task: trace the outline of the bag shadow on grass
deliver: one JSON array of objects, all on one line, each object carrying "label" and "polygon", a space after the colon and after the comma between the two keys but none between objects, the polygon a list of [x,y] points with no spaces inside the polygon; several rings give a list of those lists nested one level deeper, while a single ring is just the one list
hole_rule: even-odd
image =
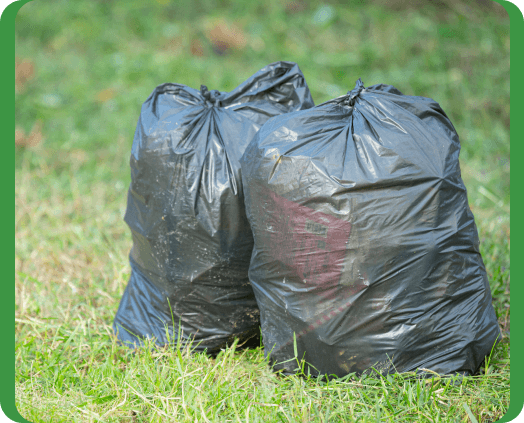
[{"label": "bag shadow on grass", "polygon": [[[432,387],[438,382],[447,387],[456,387],[460,386],[468,379],[474,377],[482,376],[480,372],[482,368],[488,369],[493,358],[495,347],[499,343],[498,338],[493,347],[488,357],[487,355],[484,361],[472,376],[466,371],[462,372],[458,371],[450,374],[440,374],[430,369],[424,368],[418,368],[413,371],[405,372],[398,372],[393,363],[392,359],[388,356],[390,364],[389,370],[385,372],[375,367],[378,363],[374,364],[360,373],[354,372],[349,373],[343,376],[339,376],[335,374],[321,374],[317,368],[305,360],[305,352],[299,360],[296,340],[296,336],[294,333],[294,350],[295,356],[287,360],[280,362],[270,362],[270,352],[266,355],[266,359],[271,370],[278,376],[283,378],[298,377],[305,379],[306,383],[312,381],[321,385],[324,385],[334,381],[339,383],[350,382],[360,382],[371,379],[381,380],[388,384],[408,382],[409,383],[417,383],[430,382]],[[290,362],[296,362],[297,366],[294,370],[294,373],[288,372],[284,369],[276,369],[274,368]],[[314,370],[319,374],[312,374],[310,369]]]},{"label": "bag shadow on grass", "polygon": [[[156,337],[152,336],[144,336],[133,332],[120,324],[117,325],[116,331],[113,336],[118,344],[130,348],[134,355],[138,349],[147,349],[159,353],[171,350],[180,354],[183,352],[190,355],[202,353],[212,358],[216,358],[221,352],[229,348],[235,351],[241,351],[247,349],[254,349],[262,347],[260,326],[258,332],[246,337],[240,343],[240,339],[232,334],[229,338],[212,350],[204,349],[203,351],[198,349],[202,341],[195,341],[198,331],[193,334],[186,337],[181,328],[181,319],[179,319],[179,324],[175,326],[173,313],[171,309],[173,328],[178,327],[177,335],[174,338],[171,333],[169,325],[164,322],[160,317],[156,316],[164,326],[166,343],[160,343]],[[118,330],[124,329],[128,334],[140,340],[141,344],[129,341],[123,341],[118,338]]]}]

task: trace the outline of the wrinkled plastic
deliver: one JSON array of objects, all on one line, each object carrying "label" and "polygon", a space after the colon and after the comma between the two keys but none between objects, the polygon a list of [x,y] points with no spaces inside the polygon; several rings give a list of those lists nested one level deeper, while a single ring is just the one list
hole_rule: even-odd
[{"label": "wrinkled plastic", "polygon": [[154,338],[159,346],[180,341],[183,345],[191,338],[195,350],[214,353],[238,337],[240,343],[259,337],[259,311],[247,276],[253,241],[244,208],[239,160],[245,148],[263,123],[273,116],[312,107],[313,101],[303,76],[297,65],[289,62],[277,62],[265,67],[231,92],[210,91],[203,85],[200,91],[178,84],[164,84],[157,87],[143,105],[134,138],[130,162],[132,182],[129,191],[125,220],[132,232],[133,246],[130,253],[131,277],[122,298],[113,326],[120,340],[130,346],[143,344],[143,338]]},{"label": "wrinkled plastic", "polygon": [[383,374],[429,369],[440,374],[475,374],[500,334],[484,265],[479,250],[479,238],[459,168],[459,138],[452,124],[437,102],[431,99],[404,95],[394,87],[380,84],[365,88],[359,79],[356,88],[345,95],[310,109],[276,117],[266,123],[251,142],[241,160],[246,207],[255,242],[249,274],[260,310],[264,348],[276,370],[293,373],[302,359],[306,361],[306,373],[343,376],[353,372],[360,374],[374,368]]}]

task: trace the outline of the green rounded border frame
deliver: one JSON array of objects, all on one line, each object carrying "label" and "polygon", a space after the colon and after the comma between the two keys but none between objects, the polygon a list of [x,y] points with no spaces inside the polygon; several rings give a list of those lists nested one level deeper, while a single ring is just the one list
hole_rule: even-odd
[{"label": "green rounded border frame", "polygon": [[[14,93],[15,31],[15,18],[21,7],[32,0],[18,0],[8,5],[0,16],[0,56],[5,59],[0,69],[0,91],[4,99],[13,98],[13,103],[3,102],[0,107],[0,119],[1,125],[13,139],[15,127]],[[515,4],[502,0],[492,0],[502,5],[510,16],[510,41],[512,45],[510,51],[510,82],[511,86],[510,133],[511,140],[524,135],[524,108],[523,104],[524,86],[524,72],[524,57],[518,54],[523,43],[516,40],[524,40],[524,21],[523,14]],[[13,348],[15,336],[13,323],[5,323],[1,329],[2,339],[11,338],[11,342],[6,342],[0,350],[1,363],[0,372],[0,412],[16,423],[29,422],[20,415],[16,407],[13,385],[15,374]],[[511,361],[510,392],[510,406],[507,413],[497,422],[510,422],[522,413],[524,405],[524,363],[515,358]],[[3,322],[10,322],[14,315],[14,306],[15,286],[4,283],[0,288],[1,296],[0,315]],[[512,307],[511,312],[513,322],[519,322],[515,328],[511,343],[514,357],[524,356],[522,333],[522,322],[524,318],[524,308]],[[7,246],[7,220],[12,221],[12,216],[5,209],[0,212],[4,216],[2,233],[4,233],[2,247],[3,252],[0,256],[3,269],[12,268],[12,261],[8,262],[11,250]],[[511,303],[523,298],[524,288],[514,276],[512,284],[510,281]],[[6,181],[14,181],[14,165],[10,158],[1,169]],[[524,167],[512,166],[510,177],[517,180],[524,175]],[[512,153],[521,158],[524,147],[516,141],[511,146]],[[510,258],[520,256],[524,249],[517,243]],[[518,260],[513,262],[513,270],[517,276],[522,274],[522,269]],[[512,230],[518,235],[522,232],[520,220],[515,220]],[[520,209],[522,200],[518,195],[512,195],[512,204]],[[513,188],[514,194],[518,194],[517,189]]]}]

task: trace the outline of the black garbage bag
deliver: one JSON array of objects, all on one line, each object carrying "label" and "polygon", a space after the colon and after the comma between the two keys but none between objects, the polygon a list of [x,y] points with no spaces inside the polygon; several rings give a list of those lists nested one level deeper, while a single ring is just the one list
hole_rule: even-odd
[{"label": "black garbage bag", "polygon": [[443,374],[474,374],[500,334],[484,265],[479,250],[479,238],[459,168],[459,138],[452,124],[437,102],[431,99],[404,95],[392,86],[376,85],[365,88],[359,79],[355,89],[347,94],[310,109],[273,118],[264,125],[247,148],[241,160],[246,209],[255,242],[249,274],[260,311],[264,348],[276,370],[292,373],[303,359],[310,374],[343,375],[377,370],[383,374],[428,369]]},{"label": "black garbage bag", "polygon": [[184,346],[190,338],[196,350],[213,354],[238,337],[240,343],[260,335],[259,313],[248,277],[248,270],[253,244],[252,235],[245,214],[239,159],[247,145],[264,122],[276,115],[312,107],[313,102],[302,73],[295,63],[277,62],[263,68],[231,92],[210,91],[203,85],[200,91],[178,84],[164,84],[157,87],[143,105],[134,138],[130,162],[132,182],[129,191],[125,220],[132,232],[133,246],[130,253],[131,275],[112,326],[120,340],[129,345],[143,345],[143,338],[154,338],[159,346],[180,341]]}]

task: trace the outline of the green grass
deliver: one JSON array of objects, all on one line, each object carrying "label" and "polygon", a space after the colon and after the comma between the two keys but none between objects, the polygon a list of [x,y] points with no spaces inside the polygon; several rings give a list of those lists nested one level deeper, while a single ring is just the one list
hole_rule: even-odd
[{"label": "green grass", "polygon": [[[509,20],[494,3],[467,13],[467,3],[453,2],[438,10],[431,5],[406,9],[400,1],[343,3],[295,2],[295,6],[275,1],[259,3],[229,2],[217,7],[214,1],[171,2],[101,1],[33,1],[23,7],[16,20],[16,56],[33,62],[36,74],[16,92],[16,126],[27,132],[40,120],[44,142],[33,148],[15,148],[16,402],[20,413],[30,421],[320,421],[410,421],[414,422],[497,421],[509,407],[510,262],[509,197]],[[203,82],[211,89],[230,90],[269,62],[289,59],[300,64],[317,104],[351,90],[359,76],[366,85],[388,82],[407,94],[428,96],[438,100],[455,125],[462,141],[461,168],[481,238],[481,249],[489,276],[496,310],[504,335],[481,374],[454,385],[447,377],[417,382],[407,374],[382,378],[378,376],[321,382],[303,377],[282,377],[271,372],[260,349],[240,351],[230,348],[214,359],[178,350],[131,353],[112,339],[111,323],[129,276],[130,233],[123,220],[129,179],[129,153],[140,106],[157,84],[174,81],[198,88]],[[221,55],[208,33],[213,27],[235,24],[243,38]]]}]

